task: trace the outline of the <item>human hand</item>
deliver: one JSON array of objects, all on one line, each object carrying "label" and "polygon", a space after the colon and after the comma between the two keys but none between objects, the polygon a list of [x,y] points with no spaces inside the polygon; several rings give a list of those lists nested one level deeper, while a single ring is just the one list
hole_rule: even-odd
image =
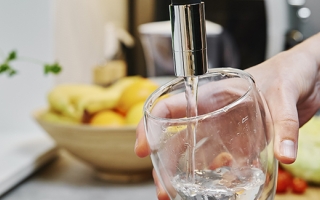
[{"label": "human hand", "polygon": [[298,139],[299,127],[303,126],[319,109],[320,104],[320,35],[319,33],[299,45],[287,51],[283,52],[264,62],[247,70],[255,79],[257,86],[263,94],[270,110],[271,115],[273,119],[275,135],[275,141],[274,152],[277,159],[281,162],[287,164],[293,163],[296,158],[298,146]]},{"label": "human hand", "polygon": [[[147,112],[145,117],[146,127],[148,134],[148,141],[153,153],[154,164],[158,174],[161,178],[162,183],[171,197],[176,196],[176,191],[184,193],[177,188],[181,187],[171,182],[189,170],[186,164],[190,159],[191,151],[193,151],[196,161],[193,168],[200,171],[213,170],[218,168],[227,167],[223,169],[240,169],[242,170],[230,172],[235,173],[234,177],[249,177],[251,173],[243,169],[257,168],[269,175],[274,173],[266,173],[266,164],[269,160],[265,150],[273,147],[273,140],[268,133],[273,128],[269,128],[270,121],[263,102],[260,98],[252,80],[248,74],[237,70],[224,70],[218,73],[213,72],[211,75],[202,77],[198,89],[198,116],[196,121],[193,118],[185,119],[186,113],[186,100],[184,92],[177,95],[176,84],[172,84],[172,87],[168,87],[173,93],[159,97],[162,92],[156,92],[146,104],[152,116]],[[193,137],[188,130],[189,125],[197,122],[196,145],[193,141]],[[198,178],[204,180],[213,174],[203,172],[203,177],[198,173]],[[221,183],[221,187],[230,187],[231,182],[225,181]],[[179,85],[184,85],[182,78]],[[209,190],[209,185],[202,189]],[[268,143],[270,148],[265,148]],[[190,150],[194,144],[194,150]],[[240,184],[240,181],[233,184]]]},{"label": "human hand", "polygon": [[[276,157],[280,162],[287,163],[291,163],[295,160],[297,149],[298,131],[300,126],[307,122],[315,113],[319,109],[320,103],[320,78],[319,71],[320,55],[315,54],[320,51],[320,33],[305,42],[288,51],[281,53],[261,64],[246,70],[252,74],[255,79],[257,84],[265,98],[270,110],[274,122],[275,140],[274,152]],[[143,122],[141,121],[138,126],[137,131],[137,140],[135,150],[137,156],[144,157],[150,154],[150,150],[145,135]],[[165,200],[169,198],[159,183],[157,176],[154,174],[154,178],[158,191],[158,199]]]}]

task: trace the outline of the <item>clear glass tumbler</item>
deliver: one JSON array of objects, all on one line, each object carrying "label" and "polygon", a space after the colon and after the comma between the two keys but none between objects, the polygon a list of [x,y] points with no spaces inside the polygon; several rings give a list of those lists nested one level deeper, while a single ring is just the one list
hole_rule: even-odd
[{"label": "clear glass tumbler", "polygon": [[197,78],[198,87],[194,86],[192,93],[196,98],[193,106],[191,101],[186,100],[190,92],[186,92],[186,82],[184,78],[177,78],[166,84],[153,93],[145,103],[144,114],[145,128],[148,142],[152,152],[151,156],[154,168],[163,186],[171,199],[210,200],[253,200],[257,199],[270,200],[274,198],[277,169],[278,164],[273,153],[273,144],[274,136],[272,120],[266,102],[256,86],[253,77],[245,71],[226,68],[214,68],[208,73]]}]

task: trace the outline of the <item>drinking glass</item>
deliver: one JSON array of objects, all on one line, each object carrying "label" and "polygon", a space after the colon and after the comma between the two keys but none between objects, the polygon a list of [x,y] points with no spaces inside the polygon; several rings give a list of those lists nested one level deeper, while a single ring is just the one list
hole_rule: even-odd
[{"label": "drinking glass", "polygon": [[274,199],[277,170],[278,164],[273,153],[273,143],[274,139],[273,124],[266,102],[256,86],[253,77],[245,71],[229,68],[216,68],[203,75],[191,78],[191,87],[185,87],[190,85],[188,79],[182,78],[177,78],[162,86],[149,97],[144,106],[144,118],[147,140],[151,149],[151,157],[153,165],[162,185],[172,200],[188,199],[193,200],[252,200],[256,199],[267,200]]}]

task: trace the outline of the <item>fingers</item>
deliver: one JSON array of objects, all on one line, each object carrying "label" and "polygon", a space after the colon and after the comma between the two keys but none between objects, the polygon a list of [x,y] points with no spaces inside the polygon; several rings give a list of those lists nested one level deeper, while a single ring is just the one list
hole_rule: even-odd
[{"label": "fingers", "polygon": [[299,95],[295,87],[287,80],[276,80],[274,85],[264,95],[269,108],[273,123],[274,131],[274,153],[276,158],[281,162],[287,164],[293,163],[296,158],[298,145],[299,123],[299,118],[297,108],[297,103]]},{"label": "fingers", "polygon": [[257,82],[256,82],[264,97],[269,108],[273,123],[274,131],[274,153],[276,158],[281,162],[287,164],[293,163],[296,159],[298,144],[297,146],[299,129],[299,118],[297,108],[297,103],[299,100],[301,84],[299,80],[302,79],[305,72],[301,71],[300,67],[302,63],[299,63],[301,59],[297,60],[297,56],[293,56],[289,53],[282,53],[259,65],[248,70],[254,77]]},{"label": "fingers", "polygon": [[273,123],[274,129],[274,153],[276,158],[281,162],[287,164],[293,163],[296,159],[299,128],[299,120],[298,113],[296,108],[296,104],[298,97],[297,92],[291,87],[286,84],[280,82],[275,85],[282,85],[282,87],[276,87],[271,91],[265,95],[266,100],[269,108]]},{"label": "fingers", "polygon": [[161,184],[155,171],[156,170],[153,170],[153,174],[154,182],[156,186],[158,199],[161,200],[170,200],[170,199],[166,192],[162,186],[162,184]]},{"label": "fingers", "polygon": [[[136,131],[136,136],[135,153],[140,157],[145,157],[149,155],[150,155],[150,150],[149,146],[147,142],[146,136],[144,128],[144,122],[145,121],[141,120],[138,125]],[[153,170],[153,174],[154,182],[156,186],[158,199],[161,200],[171,200],[162,186],[155,171],[156,170]]]},{"label": "fingers", "polygon": [[232,161],[233,159],[232,155],[226,152],[224,152],[220,154],[215,158],[214,159],[210,165],[209,164],[209,169],[214,170],[220,168],[224,166],[230,166],[232,165]]},{"label": "fingers", "polygon": [[[295,161],[297,153],[297,148],[299,128],[298,114],[297,114],[295,109],[291,109],[289,104],[285,104],[285,102],[277,104],[279,105],[274,106],[272,113],[274,124],[275,139],[274,144],[274,152],[277,159],[281,162],[287,164],[293,163]],[[279,112],[279,110],[280,108],[283,111]],[[279,108],[277,110],[275,107]],[[294,106],[296,105],[291,105]]]},{"label": "fingers", "polygon": [[141,120],[138,125],[136,129],[136,137],[135,150],[134,148],[136,155],[138,155],[140,157],[145,157],[149,155],[150,155],[151,152],[147,141],[146,134],[144,128],[144,122],[145,121]]}]

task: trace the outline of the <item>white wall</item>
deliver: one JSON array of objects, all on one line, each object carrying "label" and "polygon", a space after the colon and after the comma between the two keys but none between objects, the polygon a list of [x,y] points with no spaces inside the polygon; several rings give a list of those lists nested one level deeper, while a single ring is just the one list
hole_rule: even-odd
[{"label": "white wall", "polygon": [[[103,61],[104,57],[103,53],[104,43],[104,26],[106,22],[113,22],[119,27],[127,29],[127,0],[30,0],[26,1],[16,0],[0,0],[0,48],[5,54],[14,49],[18,51],[18,54],[24,57],[33,58],[52,63],[56,58],[63,67],[62,73],[58,77],[48,76],[44,76],[42,66],[28,62],[15,62],[14,67],[20,72],[16,76],[9,78],[5,75],[0,75],[0,133],[34,131],[41,130],[31,117],[32,112],[36,109],[47,106],[46,96],[50,88],[59,83],[66,82],[91,82],[91,69],[96,65]],[[4,58],[0,51],[0,60]]]},{"label": "white wall", "polygon": [[[33,58],[49,62],[53,62],[53,21],[52,2],[55,0],[30,0],[26,1],[16,0],[0,0],[0,49],[6,53],[14,49],[17,50],[18,54],[24,57]],[[0,75],[0,134],[9,134],[9,132],[23,132],[41,130],[31,117],[31,113],[36,109],[46,105],[46,94],[48,90],[52,85],[53,81],[52,77],[47,77],[43,75],[43,70],[42,66],[28,62],[21,61],[14,63],[14,67],[17,69],[19,74],[13,77],[9,78],[5,75]],[[3,56],[0,52],[0,59],[3,60]]]},{"label": "white wall", "polygon": [[96,65],[101,64],[104,60],[104,27],[107,22],[111,22],[121,28],[127,29],[127,0],[55,0],[55,14],[56,18],[55,25],[55,54],[57,58],[65,68],[61,75],[56,79],[58,83],[73,82],[92,83],[92,70]]}]

